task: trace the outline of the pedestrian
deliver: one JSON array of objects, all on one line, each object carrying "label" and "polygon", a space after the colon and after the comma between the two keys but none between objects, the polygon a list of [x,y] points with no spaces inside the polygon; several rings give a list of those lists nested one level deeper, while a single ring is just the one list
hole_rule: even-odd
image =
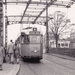
[{"label": "pedestrian", "polygon": [[4,46],[3,55],[3,63],[7,62],[6,61],[6,48]]},{"label": "pedestrian", "polygon": [[2,45],[2,44],[0,44],[0,70],[4,69],[2,68],[3,60],[3,55],[4,51],[3,53],[4,49]]},{"label": "pedestrian", "polygon": [[19,48],[20,54],[21,56],[21,44],[19,43],[17,44]]},{"label": "pedestrian", "polygon": [[17,44],[15,42],[14,50],[14,54],[16,63],[19,64],[19,62],[20,50]]},{"label": "pedestrian", "polygon": [[14,64],[14,44],[12,40],[10,40],[10,45],[9,43],[8,48],[9,60],[10,63]]}]

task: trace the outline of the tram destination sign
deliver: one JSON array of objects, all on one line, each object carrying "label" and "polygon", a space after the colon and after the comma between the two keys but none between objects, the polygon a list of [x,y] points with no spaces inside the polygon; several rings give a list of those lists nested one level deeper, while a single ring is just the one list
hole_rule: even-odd
[{"label": "tram destination sign", "polygon": [[29,32],[29,34],[40,34],[40,32],[38,31],[33,31]]}]

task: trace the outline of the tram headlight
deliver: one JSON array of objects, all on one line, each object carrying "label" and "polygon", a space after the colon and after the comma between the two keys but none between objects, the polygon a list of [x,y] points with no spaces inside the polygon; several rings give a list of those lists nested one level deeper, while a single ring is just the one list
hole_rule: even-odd
[{"label": "tram headlight", "polygon": [[35,54],[37,51],[38,50],[34,50]]}]

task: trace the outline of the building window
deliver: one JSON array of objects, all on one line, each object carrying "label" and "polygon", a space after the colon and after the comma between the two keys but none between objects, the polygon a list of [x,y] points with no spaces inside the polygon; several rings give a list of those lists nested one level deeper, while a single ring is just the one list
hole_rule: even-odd
[{"label": "building window", "polygon": [[65,44],[66,48],[68,45],[66,42]]},{"label": "building window", "polygon": [[60,48],[60,44],[58,44],[59,49]]},{"label": "building window", "polygon": [[64,46],[63,42],[61,45],[62,46]]},{"label": "building window", "polygon": [[53,41],[49,43],[52,45],[54,45],[54,41]]}]

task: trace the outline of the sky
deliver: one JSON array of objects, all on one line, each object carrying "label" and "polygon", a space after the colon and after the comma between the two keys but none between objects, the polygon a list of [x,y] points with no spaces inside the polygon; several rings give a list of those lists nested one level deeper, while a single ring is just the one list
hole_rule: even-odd
[{"label": "sky", "polygon": [[[50,14],[53,14],[55,11],[61,11],[66,13],[67,18],[69,18],[71,20],[71,23],[75,23],[75,4],[74,4],[71,6],[72,7],[67,9],[67,8],[64,8],[64,7],[57,7],[57,6],[52,6],[48,8],[48,13],[50,15]],[[12,39],[13,41],[15,41],[15,39],[17,38],[17,36],[19,36],[21,30],[21,25],[20,24],[8,25],[8,29],[7,29],[8,34],[7,35],[8,35],[8,43],[9,43],[9,41]],[[7,14],[11,15],[10,14],[18,14],[21,13],[22,14],[22,11],[21,10],[23,10],[25,7],[21,6],[21,7],[15,7],[15,9],[14,8],[13,6],[10,7],[9,5]],[[41,26],[41,25],[33,25],[31,24],[31,25],[29,24],[27,25],[25,24],[23,25],[23,28],[27,27],[28,26],[36,27],[37,26],[38,30],[41,31],[41,33],[44,35],[46,31],[46,29],[45,26]],[[46,14],[45,12],[42,14],[42,16],[45,16]],[[67,0],[61,0],[61,1],[67,1]],[[13,12],[13,10],[16,10]],[[16,11],[18,11],[16,12]],[[12,12],[13,12],[13,13]]]},{"label": "sky", "polygon": [[[14,43],[16,38],[17,40],[17,37],[21,34],[19,33],[24,32],[28,33],[28,31],[22,29],[25,28],[28,26],[33,27],[37,27],[37,31],[38,31],[42,32],[40,33],[44,35],[46,31],[46,30],[45,26],[40,25],[36,24],[32,25],[33,24],[27,24],[29,25],[25,24],[21,25],[22,24],[16,24],[12,25],[9,25],[7,28],[7,35],[8,37],[6,38],[9,40],[7,40],[9,44],[11,39],[12,39]],[[31,30],[31,29],[30,28],[30,30]]]}]

